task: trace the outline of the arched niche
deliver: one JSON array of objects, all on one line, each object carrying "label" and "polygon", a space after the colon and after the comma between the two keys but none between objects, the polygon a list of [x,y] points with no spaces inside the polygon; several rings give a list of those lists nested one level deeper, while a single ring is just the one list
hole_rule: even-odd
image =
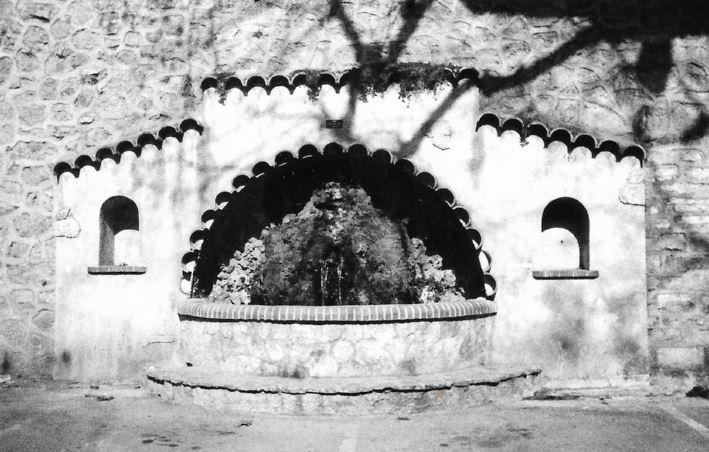
[{"label": "arched niche", "polygon": [[301,148],[298,158],[284,154],[277,157],[275,167],[262,162],[254,166],[254,177],[239,176],[234,180],[235,192],[219,194],[217,202],[221,207],[213,216],[211,227],[200,232],[201,245],[192,280],[192,297],[208,296],[217,277],[220,266],[228,261],[252,237],[257,237],[267,225],[280,223],[285,215],[298,212],[303,208],[314,191],[329,182],[361,186],[371,198],[375,207],[386,212],[394,218],[404,220],[408,234],[423,240],[429,252],[443,257],[443,266],[453,271],[467,298],[486,297],[485,276],[479,260],[479,243],[471,239],[471,229],[467,228],[468,214],[461,208],[453,205],[449,190],[435,190],[435,184],[415,171],[411,162],[402,159],[395,163],[387,151],[378,151],[370,156],[362,146],[353,146],[347,153],[338,146],[329,145],[322,154],[309,145]]},{"label": "arched niche", "polygon": [[139,212],[135,203],[130,199],[124,196],[113,196],[105,201],[100,208],[99,221],[100,234],[99,249],[99,266],[136,265],[140,260]]},{"label": "arched niche", "polygon": [[[534,271],[533,276],[538,279],[583,279],[594,278],[598,276],[598,272],[590,270],[590,220],[588,212],[581,202],[573,198],[567,197],[560,197],[547,204],[542,213],[541,222],[542,242],[543,246],[540,250],[543,265],[547,270]],[[573,256],[570,260],[569,256]]]},{"label": "arched niche", "polygon": [[590,222],[588,213],[586,209],[578,200],[568,197],[563,197],[551,201],[545,208],[542,215],[541,224],[541,228],[542,232],[546,231],[553,228],[560,228],[569,231],[576,239],[579,258],[578,269],[590,270],[590,257],[589,242]]}]

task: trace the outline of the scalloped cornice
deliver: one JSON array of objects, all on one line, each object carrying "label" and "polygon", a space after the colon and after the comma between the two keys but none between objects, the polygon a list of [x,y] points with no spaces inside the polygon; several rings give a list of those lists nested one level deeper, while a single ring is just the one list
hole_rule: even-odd
[{"label": "scalloped cornice", "polygon": [[611,140],[599,140],[588,134],[580,134],[574,137],[569,129],[559,128],[551,130],[544,125],[536,122],[525,124],[521,119],[514,117],[505,118],[492,113],[483,113],[476,123],[476,130],[483,126],[490,126],[496,129],[498,136],[507,131],[515,131],[522,141],[529,136],[536,136],[543,140],[545,147],[556,141],[564,143],[567,147],[569,155],[577,147],[584,147],[590,150],[593,158],[597,157],[601,152],[608,152],[614,155],[617,162],[629,157],[637,158],[642,166],[646,159],[646,151],[640,146],[635,144],[622,148],[618,142]]},{"label": "scalloped cornice", "polygon": [[99,149],[93,157],[83,154],[76,158],[73,165],[66,161],[58,162],[54,167],[54,174],[58,178],[63,174],[68,172],[72,174],[78,178],[82,167],[93,166],[97,171],[100,170],[101,162],[106,159],[111,159],[120,164],[121,156],[125,151],[132,151],[139,157],[143,146],[150,145],[154,145],[160,150],[165,139],[172,137],[181,142],[184,134],[189,130],[194,130],[201,135],[205,128],[195,120],[190,118],[181,122],[179,129],[169,126],[163,127],[156,136],[147,132],[140,135],[137,139],[135,144],[130,141],[122,141],[116,145],[115,150],[107,147]]}]

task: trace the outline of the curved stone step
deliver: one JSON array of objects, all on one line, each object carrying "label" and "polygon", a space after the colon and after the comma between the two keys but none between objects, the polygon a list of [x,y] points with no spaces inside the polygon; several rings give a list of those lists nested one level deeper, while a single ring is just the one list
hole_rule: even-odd
[{"label": "curved stone step", "polygon": [[407,413],[447,407],[474,406],[505,398],[520,398],[533,393],[540,370],[535,368],[500,368],[485,366],[442,373],[397,377],[388,376],[361,378],[303,378],[265,377],[237,375],[213,369],[192,367],[152,370],[148,372],[149,386],[154,393],[169,400],[194,403],[203,406],[241,411],[277,414],[356,414],[379,413]]}]

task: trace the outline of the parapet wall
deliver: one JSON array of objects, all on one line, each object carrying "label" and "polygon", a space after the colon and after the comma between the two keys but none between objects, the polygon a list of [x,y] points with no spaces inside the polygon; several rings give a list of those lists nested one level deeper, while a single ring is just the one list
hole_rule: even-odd
[{"label": "parapet wall", "polygon": [[384,3],[193,1],[0,1],[0,172],[0,222],[1,240],[0,277],[6,282],[0,290],[0,371],[46,376],[61,357],[55,349],[54,236],[64,234],[63,212],[52,212],[55,181],[51,171],[57,161],[74,159],[171,124],[175,127],[198,108],[202,94],[199,85],[207,76],[220,80],[234,74],[244,81],[255,74],[267,79],[308,69],[341,72],[351,68],[410,62],[475,68],[480,76],[482,110],[587,133],[629,144],[634,141],[646,148],[648,313],[651,362],[655,371],[672,373],[707,372],[709,264],[707,260],[709,228],[709,144],[706,137],[709,78],[706,4],[697,1],[605,2],[550,1],[528,6],[528,2],[459,1]]}]

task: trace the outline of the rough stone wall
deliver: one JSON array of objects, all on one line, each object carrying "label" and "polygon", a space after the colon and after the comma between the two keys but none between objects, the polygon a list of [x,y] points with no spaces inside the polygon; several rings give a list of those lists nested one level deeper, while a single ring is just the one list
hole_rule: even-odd
[{"label": "rough stone wall", "polygon": [[279,376],[284,377],[347,377],[393,375],[403,376],[448,372],[487,364],[490,358],[491,342],[494,317],[472,319],[383,323],[297,324],[241,321],[237,322],[185,321],[181,323],[181,345],[185,359],[197,368],[217,369],[239,375]]},{"label": "rough stone wall", "polygon": [[485,109],[615,140],[640,142],[648,151],[648,266],[650,336],[656,370],[707,371],[709,260],[709,139],[709,49],[707,7],[701,0],[609,1],[542,0],[538,2],[483,0],[321,2],[217,0],[203,1],[169,0],[115,2],[106,0],[44,1],[0,0],[0,279],[0,363],[2,371],[46,374],[51,369],[53,320],[52,167],[57,160],[74,158],[177,122],[190,114],[199,99],[198,82],[208,75],[269,76],[308,68],[340,71],[354,66],[377,67],[392,63],[417,61],[477,68]]}]

